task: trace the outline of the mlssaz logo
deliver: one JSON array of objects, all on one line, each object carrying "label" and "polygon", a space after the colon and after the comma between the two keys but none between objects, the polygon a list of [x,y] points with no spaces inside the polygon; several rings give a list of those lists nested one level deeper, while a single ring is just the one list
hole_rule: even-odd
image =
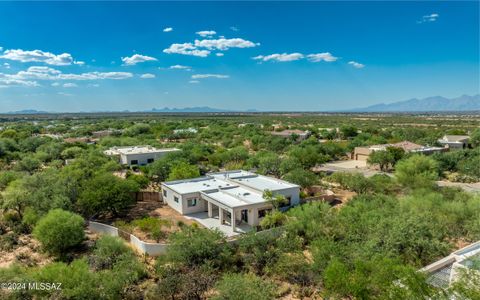
[{"label": "mlssaz logo", "polygon": [[32,282],[28,283],[28,289],[31,290],[61,290],[62,283],[58,283],[42,282]]}]

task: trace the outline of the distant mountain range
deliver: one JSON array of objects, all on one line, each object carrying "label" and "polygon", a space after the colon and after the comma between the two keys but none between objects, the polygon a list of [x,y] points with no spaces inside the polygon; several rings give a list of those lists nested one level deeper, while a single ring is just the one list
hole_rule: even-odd
[{"label": "distant mountain range", "polygon": [[32,109],[24,109],[26,110],[13,111],[5,113],[8,114],[24,114],[22,115],[31,114],[44,114],[49,112],[44,111],[40,111]]},{"label": "distant mountain range", "polygon": [[144,111],[145,112],[151,112],[172,113],[206,113],[227,112],[233,112],[233,110],[229,110],[213,108],[206,106],[202,106],[204,107],[196,107],[176,108],[167,108],[169,107],[161,108],[154,108],[150,110]]},{"label": "distant mountain range", "polygon": [[[346,110],[334,110],[333,112],[415,112],[437,112],[460,111],[480,111],[480,94],[471,96],[465,95],[451,99],[439,96],[430,97],[422,99],[413,98],[409,100],[391,103],[387,104],[383,103],[361,108]],[[260,112],[254,109],[243,110],[232,110],[213,108],[206,106],[200,107],[170,108],[167,107],[161,108],[153,108],[149,110],[139,111],[130,111],[126,110],[120,111],[101,111],[79,112],[82,113],[128,113],[132,112],[155,113],[237,113]],[[33,109],[22,110],[7,112],[6,114],[35,114],[60,113],[58,112],[53,112],[41,111]]]},{"label": "distant mountain range", "polygon": [[465,95],[451,99],[439,96],[430,97],[422,99],[414,99],[386,104],[383,103],[370,106],[363,108],[348,110],[350,112],[424,112],[447,111],[480,111],[480,94],[471,96]]}]

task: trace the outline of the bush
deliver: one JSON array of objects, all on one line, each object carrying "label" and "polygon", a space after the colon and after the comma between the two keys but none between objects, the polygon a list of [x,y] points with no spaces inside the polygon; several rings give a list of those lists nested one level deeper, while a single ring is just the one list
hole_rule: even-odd
[{"label": "bush", "polygon": [[231,256],[231,250],[225,240],[224,235],[220,232],[211,230],[184,226],[181,231],[173,233],[170,237],[170,245],[167,252],[167,259],[171,262],[189,266],[196,266],[209,263],[216,267],[224,267],[228,263]]},{"label": "bush", "polygon": [[264,229],[268,229],[281,226],[286,222],[287,218],[285,214],[277,210],[273,210],[264,217],[260,223],[260,226]]},{"label": "bush", "polygon": [[111,236],[103,236],[98,240],[97,240],[93,254],[90,258],[89,262],[92,267],[97,270],[107,269],[111,269],[118,261],[121,257],[130,254],[132,254],[130,249],[120,238]]},{"label": "bush", "polygon": [[55,255],[61,255],[66,251],[80,244],[84,239],[84,221],[82,217],[76,214],[58,209],[49,211],[49,213],[38,221],[33,233],[36,239],[37,239],[41,242],[44,249],[48,252]]},{"label": "bush", "polygon": [[261,278],[251,274],[227,274],[220,280],[216,286],[219,294],[212,299],[219,300],[248,300],[252,299],[259,300],[269,300],[275,298],[275,292],[276,286],[269,282],[262,280]]}]

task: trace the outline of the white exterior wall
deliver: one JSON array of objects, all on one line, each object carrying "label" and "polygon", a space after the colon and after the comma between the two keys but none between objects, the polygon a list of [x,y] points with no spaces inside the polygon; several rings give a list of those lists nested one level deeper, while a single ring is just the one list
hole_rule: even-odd
[{"label": "white exterior wall", "polygon": [[[182,205],[183,201],[182,199],[182,195],[163,185],[162,186],[162,195],[164,203],[166,203],[172,208],[181,214],[185,214],[183,212],[183,207]],[[174,197],[178,197],[179,200],[178,203],[174,201]],[[167,195],[165,197],[164,191],[166,191]]]},{"label": "white exterior wall", "polygon": [[[180,194],[167,187],[162,184],[162,191],[163,201],[178,212],[183,215],[188,214],[207,211],[207,202],[201,198],[200,192],[191,193],[187,194]],[[192,198],[197,198],[197,206],[188,207],[188,199]],[[178,203],[174,201],[174,197],[178,197]],[[167,192],[167,196],[163,195],[165,190]]]},{"label": "white exterior wall", "polygon": [[143,153],[135,153],[121,154],[120,156],[120,160],[121,164],[127,165],[131,165],[131,161],[133,160],[137,160],[138,161],[138,165],[145,165],[148,163],[148,159],[152,159],[156,160],[161,158],[169,153],[172,153],[176,151],[165,151],[165,152]]},{"label": "white exterior wall", "polygon": [[298,187],[293,187],[285,189],[274,191],[273,190],[273,194],[280,194],[285,196],[286,197],[290,197],[291,199],[290,205],[293,206],[295,206],[299,204],[300,202],[300,198],[299,194],[300,192],[300,188]]}]

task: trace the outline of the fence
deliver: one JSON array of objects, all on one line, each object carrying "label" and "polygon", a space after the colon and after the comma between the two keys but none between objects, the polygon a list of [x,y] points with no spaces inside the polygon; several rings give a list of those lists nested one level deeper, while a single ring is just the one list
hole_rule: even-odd
[{"label": "fence", "polygon": [[161,193],[159,192],[139,191],[141,192],[137,192],[135,196],[136,200],[136,201],[155,202],[161,202],[162,200]]},{"label": "fence", "polygon": [[147,254],[153,256],[157,256],[163,254],[165,254],[169,244],[155,243],[150,243],[144,242],[139,239],[135,236],[129,233],[109,225],[91,221],[88,222],[88,227],[91,231],[112,236],[118,236],[128,242],[138,251],[143,254]]},{"label": "fence", "polygon": [[[88,221],[88,228],[92,231],[97,233],[120,237],[130,244],[139,252],[143,254],[147,254],[151,256],[158,256],[166,253],[168,248],[169,244],[157,243],[150,243],[142,241],[134,235],[110,225],[100,223],[92,221]],[[284,232],[285,228],[283,227],[279,227],[275,228],[269,229],[262,231],[256,232],[256,234],[266,237],[278,237]],[[234,245],[238,243],[238,238],[226,241],[228,243]]]}]

